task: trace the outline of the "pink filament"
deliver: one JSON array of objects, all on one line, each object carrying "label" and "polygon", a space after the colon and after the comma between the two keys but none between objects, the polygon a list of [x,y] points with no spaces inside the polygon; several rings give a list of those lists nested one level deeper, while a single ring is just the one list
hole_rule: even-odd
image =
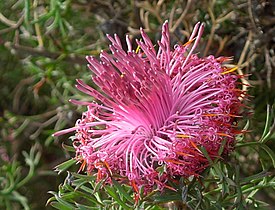
[{"label": "pink filament", "polygon": [[[233,124],[234,116],[239,114],[240,102],[238,98],[240,93],[235,91],[237,76],[233,74],[222,74],[224,68],[217,57],[217,59],[212,56],[200,58],[192,52],[198,46],[203,30],[203,24],[197,23],[187,45],[176,45],[174,51],[170,49],[168,22],[164,22],[162,29],[162,37],[158,44],[158,50],[156,51],[150,39],[141,28],[141,34],[143,41],[136,41],[141,50],[137,53],[133,51],[130,38],[126,35],[127,53],[123,50],[120,40],[117,35],[107,37],[111,42],[110,49],[112,55],[102,52],[99,61],[91,56],[87,56],[90,70],[94,73],[93,80],[98,87],[99,91],[78,80],[77,88],[99,102],[83,102],[72,100],[73,104],[88,106],[87,110],[73,128],[57,132],[55,136],[74,131],[76,132],[74,143],[77,158],[86,162],[87,168],[90,172],[94,170],[100,173],[100,177],[110,177],[109,169],[113,173],[128,179],[131,184],[133,180],[136,187],[145,186],[145,193],[149,192],[156,186],[162,189],[167,180],[177,176],[188,176],[198,174],[209,164],[207,160],[198,150],[198,146],[203,146],[211,157],[217,157],[222,141],[226,141],[223,153],[224,156],[233,149],[235,138]],[[158,170],[164,164],[167,169],[160,175]]]}]

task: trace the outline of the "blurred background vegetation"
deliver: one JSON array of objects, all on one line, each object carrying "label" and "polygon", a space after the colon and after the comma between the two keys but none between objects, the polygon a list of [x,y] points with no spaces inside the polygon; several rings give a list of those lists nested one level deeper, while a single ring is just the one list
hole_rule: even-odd
[{"label": "blurred background vegetation", "polygon": [[[183,0],[159,1],[117,0],[11,0],[7,1],[1,0],[0,11],[0,117],[0,209],[53,209],[50,205],[45,206],[48,199],[52,196],[48,191],[58,191],[58,187],[64,180],[66,173],[57,174],[54,170],[55,166],[74,156],[70,151],[71,140],[66,136],[55,139],[51,136],[55,131],[72,126],[79,117],[84,108],[74,106],[67,101],[71,98],[82,99],[86,97],[74,89],[75,79],[82,78],[91,85],[90,73],[86,66],[85,55],[98,55],[102,49],[106,50],[109,44],[104,35],[117,33],[122,39],[128,33],[134,41],[138,37],[139,27],[143,27],[153,40],[160,38],[160,27],[164,21],[168,19],[173,44],[186,42],[195,23],[200,21],[205,23],[205,31],[198,50],[201,56],[212,54],[216,56],[233,56],[233,63],[240,67],[238,73],[246,75],[243,82],[252,86],[248,89],[250,110],[245,117],[243,124],[249,124],[249,131],[238,145],[230,161],[239,166],[240,177],[248,177],[262,172],[260,177],[253,177],[270,185],[255,191],[256,197],[268,203],[275,208],[274,177],[275,154],[274,117],[275,79],[275,39],[275,3],[270,0]],[[80,166],[76,166],[71,170],[76,172]],[[250,182],[260,183],[250,178]]]}]

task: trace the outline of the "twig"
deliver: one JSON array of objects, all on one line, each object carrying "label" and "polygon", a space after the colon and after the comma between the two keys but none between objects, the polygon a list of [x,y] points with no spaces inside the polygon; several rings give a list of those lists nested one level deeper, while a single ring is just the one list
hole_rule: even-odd
[{"label": "twig", "polygon": [[246,61],[239,66],[237,66],[241,69],[245,67],[246,67],[258,57],[258,54],[254,53],[252,56],[247,59],[246,60]]},{"label": "twig", "polygon": [[[36,22],[38,18],[38,16],[36,10],[34,9],[34,19],[35,23],[34,25],[37,39],[38,43],[38,47],[42,48],[43,46],[43,41],[40,28],[38,23]],[[34,8],[38,8],[37,7],[37,0],[34,0],[33,5]]]},{"label": "twig", "polygon": [[22,93],[23,88],[25,85],[29,85],[34,82],[34,77],[27,77],[29,78],[22,79],[17,85],[14,90],[14,94],[13,101],[12,106],[13,104],[13,110],[14,112],[18,112],[19,110],[20,104],[20,100]]},{"label": "twig", "polygon": [[159,0],[157,3],[157,10],[159,10],[161,6],[165,1],[166,0]]},{"label": "twig", "polygon": [[248,11],[249,17],[251,21],[253,27],[256,32],[256,30],[257,28],[255,19],[253,15],[252,8],[252,4],[251,0],[248,0]]},{"label": "twig", "polygon": [[[252,35],[252,31],[249,31],[249,32],[246,43],[245,44],[240,57],[237,65],[238,67],[237,71],[239,75],[243,75],[243,72],[241,67],[243,63],[247,52],[249,48],[250,42],[251,44]],[[248,81],[248,80],[243,77],[242,76],[241,80],[243,84],[242,89],[243,91],[247,91],[249,85],[250,85]]]},{"label": "twig", "polygon": [[227,46],[229,46],[233,43],[234,43],[238,40],[244,35],[248,32],[242,28],[240,28],[240,32],[236,35],[231,38],[229,41],[228,39]]},{"label": "twig", "polygon": [[270,60],[270,56],[267,48],[265,46],[265,62],[267,69],[267,85],[270,90],[271,87],[271,82],[272,68]]},{"label": "twig", "polygon": [[220,40],[219,48],[218,49],[215,55],[216,57],[219,56],[222,51],[223,50],[228,39],[228,36],[225,36],[224,38]]},{"label": "twig", "polygon": [[234,12],[235,11],[232,11],[223,16],[218,18],[216,21],[218,22],[216,23],[221,23],[232,16],[233,16]]},{"label": "twig", "polygon": [[170,32],[173,24],[173,19],[175,12],[175,11],[178,6],[177,4],[179,2],[177,1],[178,2],[174,4],[173,5],[173,6],[169,15],[169,26]]},{"label": "twig", "polygon": [[208,11],[211,18],[212,24],[211,30],[206,46],[204,51],[203,56],[207,56],[206,55],[208,52],[212,43],[214,35],[216,29],[216,25],[217,23],[211,7],[208,7]]},{"label": "twig", "polygon": [[7,33],[20,27],[21,23],[22,24],[24,20],[24,15],[22,15],[19,19],[17,23],[13,25],[8,28],[7,28],[0,30],[0,35],[6,33]]},{"label": "twig", "polygon": [[[14,44],[10,42],[6,42],[5,45],[7,48],[15,50],[15,52],[19,53],[20,54],[25,54],[35,56],[40,56],[50,58],[54,60],[60,59],[61,56],[64,56],[64,53],[60,52],[51,52],[44,49],[38,49],[20,45]],[[66,57],[62,58],[63,61],[76,64],[85,65],[86,63],[84,56],[82,57],[72,54],[68,54],[70,55],[66,55]]]},{"label": "twig", "polygon": [[5,24],[11,27],[15,27],[16,26],[16,22],[13,21],[8,19],[0,12],[0,21]]},{"label": "twig", "polygon": [[184,19],[186,15],[189,11],[192,1],[193,0],[188,0],[185,8],[183,12],[176,22],[171,29],[172,34],[183,20]]},{"label": "twig", "polygon": [[[252,33],[250,30],[245,44],[240,57],[238,62],[238,66],[239,66],[243,63],[248,49],[251,42],[252,37]],[[244,73],[240,72],[238,73],[242,74]]]},{"label": "twig", "polygon": [[146,10],[152,14],[156,17],[159,23],[163,23],[163,21],[159,14],[159,10],[161,5],[162,5],[163,1],[159,1],[157,5],[155,6],[157,7],[153,7],[150,3],[146,1],[141,1],[143,2],[137,2],[137,7],[142,8]]},{"label": "twig", "polygon": [[146,28],[150,31],[151,31],[149,21],[149,14],[150,14],[147,10],[147,13],[146,11],[144,16],[145,22],[144,21],[145,28]]},{"label": "twig", "polygon": [[56,121],[58,120],[58,116],[54,115],[54,116],[44,122],[40,123],[40,125],[35,132],[30,135],[30,139],[34,139],[33,140],[37,138],[40,135],[44,128],[52,124]]}]

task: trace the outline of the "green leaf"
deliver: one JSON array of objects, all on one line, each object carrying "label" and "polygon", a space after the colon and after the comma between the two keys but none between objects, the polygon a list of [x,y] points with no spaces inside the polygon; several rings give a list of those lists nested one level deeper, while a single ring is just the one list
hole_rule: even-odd
[{"label": "green leaf", "polygon": [[57,193],[50,191],[49,193],[53,194],[55,198],[62,206],[62,210],[68,210],[75,209],[75,207],[73,205],[66,201],[57,194]]},{"label": "green leaf", "polygon": [[154,201],[157,203],[164,203],[172,201],[181,201],[181,197],[180,193],[171,193],[163,195],[159,196],[155,196],[154,199]]},{"label": "green leaf", "polygon": [[88,181],[95,181],[96,179],[96,177],[92,175],[81,174],[72,172],[72,174],[75,178],[84,179]]},{"label": "green leaf", "polygon": [[119,197],[115,190],[110,186],[105,186],[105,188],[109,195],[122,207],[124,207],[122,208],[126,210],[128,209],[130,210],[131,208],[125,204],[126,203],[122,201]]},{"label": "green leaf", "polygon": [[112,182],[117,189],[119,193],[121,193],[125,199],[127,199],[130,203],[134,204],[133,198],[129,195],[130,194],[126,192],[121,184],[119,184],[116,180],[112,179]]},{"label": "green leaf", "polygon": [[75,186],[75,190],[79,189],[79,188],[89,182],[90,181],[88,181],[85,179],[78,179],[74,181],[73,184]]},{"label": "green leaf", "polygon": [[226,139],[223,139],[223,140],[219,149],[218,154],[220,157],[222,153],[223,153],[226,142],[227,142]]},{"label": "green leaf", "polygon": [[25,3],[24,12],[25,12],[24,16],[26,24],[28,25],[29,24],[30,16],[30,6],[31,8],[30,3],[31,5],[30,0],[26,0],[24,1]]},{"label": "green leaf", "polygon": [[206,149],[202,146],[199,147],[200,150],[207,159],[211,166],[213,163],[213,162],[208,153]]},{"label": "green leaf", "polygon": [[62,163],[55,167],[55,171],[59,172],[57,173],[59,174],[65,171],[70,167],[75,164],[76,164],[77,160],[73,159],[69,159],[71,160],[68,160]]},{"label": "green leaf", "polygon": [[[258,189],[257,189],[253,190],[253,191],[249,193],[250,194],[245,197],[247,198],[253,198],[255,194],[260,190]],[[259,183],[257,184],[261,185],[265,184],[265,180],[263,180]]]},{"label": "green leaf", "polygon": [[63,147],[66,151],[71,152],[75,152],[75,148],[71,146],[67,145],[63,143],[62,144],[62,149]]},{"label": "green leaf", "polygon": [[15,200],[19,202],[24,208],[24,210],[30,210],[30,207],[29,207],[27,198],[16,191],[13,191],[11,195],[9,196],[10,198],[10,200]]},{"label": "green leaf", "polygon": [[157,175],[161,176],[165,173],[167,172],[167,166],[168,165],[164,164],[163,165],[156,168],[156,170],[159,174]]},{"label": "green leaf", "polygon": [[101,188],[103,184],[106,180],[107,179],[101,179],[100,181],[95,183],[94,192],[96,192]]},{"label": "green leaf", "polygon": [[50,11],[42,15],[36,20],[32,21],[31,24],[33,24],[41,22],[45,22],[46,21],[54,15],[55,10],[50,10]]},{"label": "green leaf", "polygon": [[271,105],[267,105],[267,113],[265,126],[261,139],[259,141],[262,143],[266,143],[270,138],[270,137],[274,131],[275,129],[275,120],[271,126],[272,120],[274,118],[272,109],[274,108],[269,106]]},{"label": "green leaf", "polygon": [[54,201],[50,203],[51,206],[57,209],[62,210],[72,210],[70,209],[65,205],[61,203]]},{"label": "green leaf", "polygon": [[275,167],[275,154],[267,145],[263,144],[261,144],[260,147],[266,151],[266,152],[270,157],[272,161],[274,169]]},{"label": "green leaf", "polygon": [[265,170],[266,171],[263,171],[257,174],[249,176],[250,177],[246,177],[242,179],[240,180],[242,181],[240,181],[242,185],[246,183],[250,183],[252,181],[264,178],[265,177],[271,175],[271,173],[270,173]]},{"label": "green leaf", "polygon": [[243,195],[243,192],[241,188],[240,181],[240,167],[238,166],[236,166],[235,175],[236,173],[236,178],[235,178],[237,186],[236,185],[237,194],[235,202],[235,203],[239,204],[237,203],[241,203]]},{"label": "green leaf", "polygon": [[93,207],[85,205],[84,205],[77,203],[76,202],[76,206],[77,206],[79,210],[97,210],[100,208],[98,207]]},{"label": "green leaf", "polygon": [[86,192],[91,194],[95,193],[92,189],[83,185],[84,186],[82,186],[79,188]]}]

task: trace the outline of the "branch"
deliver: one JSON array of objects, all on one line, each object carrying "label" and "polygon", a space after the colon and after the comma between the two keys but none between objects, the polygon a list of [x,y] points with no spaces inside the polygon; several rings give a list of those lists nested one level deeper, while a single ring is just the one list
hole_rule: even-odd
[{"label": "branch", "polygon": [[63,56],[65,55],[65,57],[61,59],[63,61],[75,64],[77,64],[84,65],[88,63],[85,60],[84,55],[83,57],[72,54],[66,55],[64,53],[60,52],[51,52],[44,49],[38,49],[20,45],[11,43],[12,42],[6,42],[5,45],[8,49],[14,50],[16,53],[24,55],[28,55],[46,57],[55,60],[60,59],[62,55]]},{"label": "branch", "polygon": [[[14,23],[14,22],[7,19],[5,19],[5,18],[0,12],[0,18],[1,22],[2,22],[10,26],[11,27],[0,30],[0,35],[11,31],[16,29],[20,27],[23,22],[24,18],[24,15],[21,16],[17,23]],[[11,21],[9,22],[6,21]]]}]

